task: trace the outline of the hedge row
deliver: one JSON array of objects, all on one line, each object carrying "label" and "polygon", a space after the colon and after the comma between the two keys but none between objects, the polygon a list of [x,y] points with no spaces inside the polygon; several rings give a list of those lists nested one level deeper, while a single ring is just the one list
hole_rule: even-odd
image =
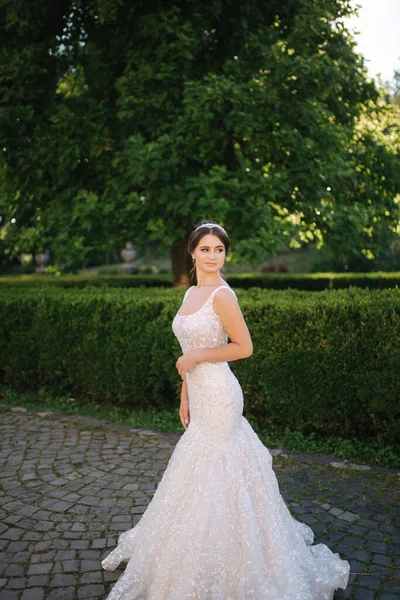
[{"label": "hedge row", "polygon": [[[307,291],[317,291],[355,287],[373,289],[400,288],[400,272],[375,272],[373,273],[343,273],[291,274],[262,274],[256,273],[227,275],[226,280],[234,288],[248,289],[254,287],[282,290],[287,289],[295,289]],[[120,287],[127,288],[150,287],[161,287],[170,288],[175,286],[169,275],[98,275],[94,276],[72,275],[57,276],[51,275],[21,275],[0,277],[0,290],[9,287],[25,288],[54,286],[64,288],[76,287],[81,288],[89,286],[96,287]]]},{"label": "hedge row", "polygon": [[[400,291],[351,289],[310,294],[302,291],[268,291],[253,288],[236,292],[253,340],[254,352],[250,358],[229,362],[242,386],[245,402],[245,415],[253,417],[260,427],[285,426],[308,433],[312,431],[349,437],[369,438],[378,436],[387,443],[397,443],[399,438],[400,394]],[[3,289],[0,295],[0,366],[3,382],[23,391],[43,389],[55,395],[67,395],[113,403],[127,403],[133,408],[178,406],[181,381],[174,364],[182,352],[170,326],[183,298],[183,289],[102,289],[89,287],[84,290],[70,289]]]}]

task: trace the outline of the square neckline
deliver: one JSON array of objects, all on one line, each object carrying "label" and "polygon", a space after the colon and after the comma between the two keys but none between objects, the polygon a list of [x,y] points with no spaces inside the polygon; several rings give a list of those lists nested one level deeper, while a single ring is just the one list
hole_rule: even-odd
[{"label": "square neckline", "polygon": [[[219,289],[224,287],[230,289],[228,285],[223,284],[221,285],[216,287],[210,294],[207,299],[199,309],[195,312],[187,315],[183,315],[179,313],[179,311],[178,310],[177,316],[182,318],[193,316],[199,313],[205,306],[208,302],[212,295]],[[187,291],[187,297],[189,294],[190,290],[197,286],[191,286]]]}]

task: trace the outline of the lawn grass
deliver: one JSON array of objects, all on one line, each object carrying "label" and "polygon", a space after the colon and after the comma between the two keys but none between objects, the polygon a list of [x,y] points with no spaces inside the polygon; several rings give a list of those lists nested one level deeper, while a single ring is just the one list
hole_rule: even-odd
[{"label": "lawn grass", "polygon": [[[126,424],[134,428],[143,428],[155,431],[182,434],[184,430],[179,419],[179,405],[175,409],[165,410],[138,410],[134,412],[126,408],[92,402],[84,402],[66,397],[54,397],[42,392],[36,395],[17,392],[8,386],[0,385],[0,402],[7,405],[23,407],[34,410],[57,412],[71,415],[90,416],[115,423]],[[329,454],[341,459],[346,459],[355,462],[394,468],[400,468],[400,454],[397,448],[390,446],[379,440],[364,441],[356,439],[346,439],[332,436],[325,438],[318,438],[315,433],[306,435],[299,431],[291,431],[287,428],[283,430],[265,431],[260,430],[252,420],[248,418],[251,425],[263,443],[269,448],[282,448],[300,453],[319,454]]]}]

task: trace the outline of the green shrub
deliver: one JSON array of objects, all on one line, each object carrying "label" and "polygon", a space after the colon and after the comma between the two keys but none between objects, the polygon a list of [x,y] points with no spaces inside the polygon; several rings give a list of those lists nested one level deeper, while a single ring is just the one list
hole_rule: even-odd
[{"label": "green shrub", "polygon": [[[306,291],[319,291],[352,287],[374,289],[400,288],[400,272],[377,272],[375,273],[327,273],[307,274],[269,273],[265,274],[255,273],[226,275],[226,281],[235,289],[249,289],[255,287],[262,289],[274,289],[279,290],[294,289]],[[0,290],[10,287],[15,288],[45,287],[52,286],[66,288],[76,287],[81,288],[89,286],[94,287],[121,287],[125,288],[150,287],[174,287],[170,272],[166,269],[160,269],[159,273],[154,273],[154,268],[150,266],[141,267],[140,273],[135,275],[120,275],[118,267],[102,267],[99,271],[100,275],[64,275],[55,277],[51,275],[36,275],[6,276],[0,277]]]},{"label": "green shrub", "polygon": [[[248,359],[229,362],[241,384],[245,401],[245,415],[253,418],[264,429],[282,427],[303,432],[363,439],[378,437],[389,444],[398,441],[400,401],[400,295],[399,290],[369,290],[353,288],[312,294],[295,290],[281,292],[256,288],[236,291],[253,340],[254,352]],[[0,296],[0,368],[3,374],[3,382],[23,391],[45,390],[53,395],[66,394],[138,409],[155,408],[160,410],[177,406],[181,381],[174,364],[181,353],[180,347],[170,327],[183,297],[183,289],[121,289],[89,287],[82,289],[39,288],[35,289],[2,289]]]}]

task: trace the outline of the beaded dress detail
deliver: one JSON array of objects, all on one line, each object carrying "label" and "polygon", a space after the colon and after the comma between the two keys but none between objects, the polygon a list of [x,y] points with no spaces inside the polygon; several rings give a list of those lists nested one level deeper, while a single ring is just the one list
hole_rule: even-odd
[{"label": "beaded dress detail", "polygon": [[[272,467],[272,456],[243,415],[243,393],[238,380],[226,362],[200,362],[186,374],[189,400],[190,422],[175,447],[162,478],[150,503],[137,524],[119,537],[117,546],[101,563],[106,570],[114,570],[124,559],[129,561],[124,572],[111,590],[108,600],[332,600],[335,588],[346,588],[350,570],[350,564],[323,544],[313,545],[314,535],[311,527],[293,518],[279,491],[278,483]],[[213,299],[218,289],[225,288],[235,294],[228,285],[215,288],[199,311],[188,315],[176,314],[172,322],[172,330],[185,354],[197,348],[216,347],[227,343],[228,337],[217,314],[213,311]],[[184,301],[193,286],[186,291]]]}]

